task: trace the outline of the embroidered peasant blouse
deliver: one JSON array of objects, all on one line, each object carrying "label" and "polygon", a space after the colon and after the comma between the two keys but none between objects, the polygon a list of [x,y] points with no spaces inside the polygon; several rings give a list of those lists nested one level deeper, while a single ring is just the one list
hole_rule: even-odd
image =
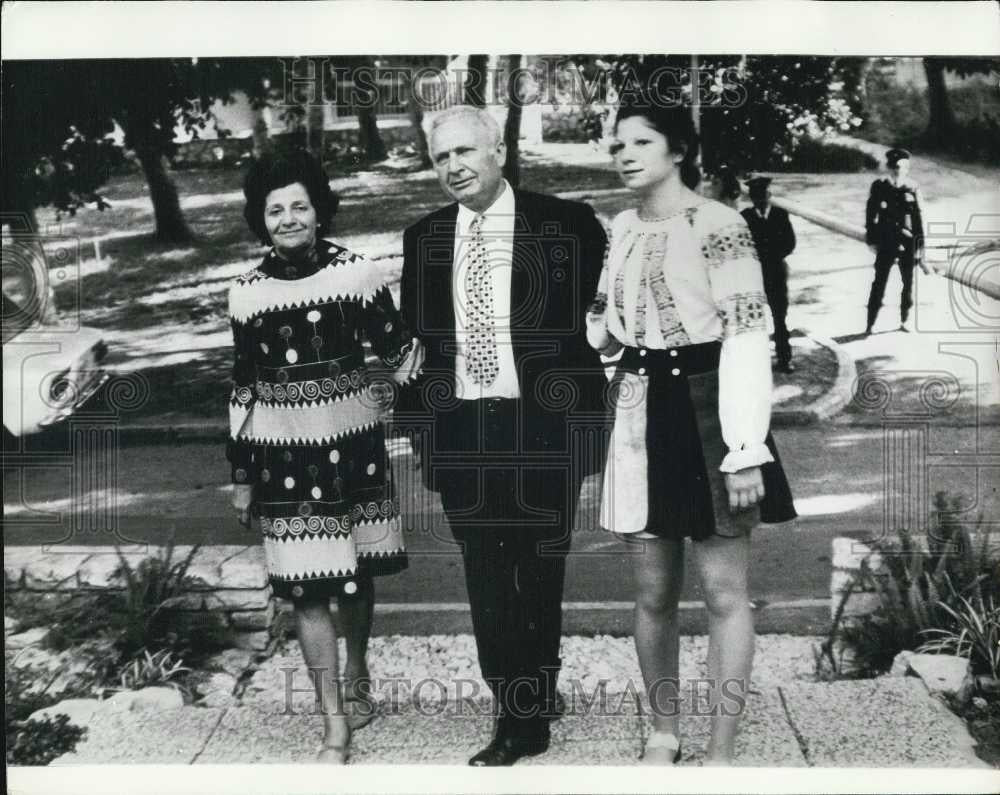
[{"label": "embroidered peasant blouse", "polygon": [[737,211],[711,200],[664,218],[645,222],[634,209],[623,211],[613,220],[598,292],[588,318],[588,340],[598,350],[607,349],[609,338],[625,346],[664,349],[721,340],[722,344],[719,371],[719,415],[723,438],[729,450],[719,470],[733,472],[773,460],[764,442],[769,428],[772,386],[768,330],[769,318],[761,268],[748,226]]}]

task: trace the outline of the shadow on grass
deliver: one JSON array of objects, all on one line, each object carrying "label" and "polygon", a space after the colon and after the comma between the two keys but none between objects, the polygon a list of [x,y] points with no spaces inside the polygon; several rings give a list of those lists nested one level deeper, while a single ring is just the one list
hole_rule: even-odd
[{"label": "shadow on grass", "polygon": [[[1000,407],[993,405],[982,405],[982,394],[975,394],[977,386],[946,370],[915,371],[898,368],[897,360],[891,356],[874,356],[857,360],[858,376],[851,401],[844,409],[847,414],[881,423],[906,422],[927,422],[935,424],[958,425],[995,424],[1000,417]],[[846,336],[837,341],[850,341]]]},{"label": "shadow on grass", "polygon": [[195,420],[217,422],[221,428],[228,424],[228,401],[230,390],[230,374],[232,366],[232,352],[228,347],[206,350],[177,351],[176,354],[190,354],[192,358],[182,363],[165,366],[144,368],[141,372],[149,388],[148,398],[141,406],[121,418],[125,424],[170,424],[178,420],[189,421]]},{"label": "shadow on grass", "polygon": [[820,303],[818,296],[821,289],[819,286],[809,286],[794,291],[790,291],[790,304],[794,306],[810,305]]}]

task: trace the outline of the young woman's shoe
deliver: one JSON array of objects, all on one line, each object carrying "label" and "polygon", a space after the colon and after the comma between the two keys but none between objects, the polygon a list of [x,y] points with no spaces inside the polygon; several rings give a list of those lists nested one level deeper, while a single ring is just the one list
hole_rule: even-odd
[{"label": "young woman's shoe", "polygon": [[350,746],[353,732],[349,730],[347,736],[340,745],[332,744],[324,740],[317,751],[316,762],[322,764],[346,765],[350,754]]},{"label": "young woman's shoe", "polygon": [[674,734],[667,732],[654,732],[647,741],[642,756],[640,760],[642,764],[649,765],[671,766],[677,764],[681,757],[681,747],[679,739]]},{"label": "young woman's shoe", "polygon": [[346,765],[349,757],[349,746],[345,744],[339,746],[322,744],[317,753],[316,762],[322,764]]}]

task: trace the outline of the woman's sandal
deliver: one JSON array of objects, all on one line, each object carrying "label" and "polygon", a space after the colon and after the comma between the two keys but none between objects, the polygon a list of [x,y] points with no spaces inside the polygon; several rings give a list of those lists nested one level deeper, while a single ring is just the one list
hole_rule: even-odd
[{"label": "woman's sandal", "polygon": [[346,738],[341,745],[335,745],[327,743],[325,739],[318,748],[316,759],[317,763],[323,764],[346,765],[350,754],[350,747],[353,733],[348,726],[348,733]]},{"label": "woman's sandal", "polygon": [[321,764],[346,765],[350,754],[348,745],[335,746],[334,745],[320,745],[315,762]]},{"label": "woman's sandal", "polygon": [[681,757],[681,748],[679,739],[671,732],[653,732],[647,741],[640,762],[646,765],[664,765],[669,766],[677,764]]}]

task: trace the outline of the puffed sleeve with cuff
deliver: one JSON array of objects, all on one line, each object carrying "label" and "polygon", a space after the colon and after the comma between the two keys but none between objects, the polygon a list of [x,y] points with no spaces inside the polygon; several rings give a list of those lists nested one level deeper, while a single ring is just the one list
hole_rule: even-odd
[{"label": "puffed sleeve with cuff", "polygon": [[723,335],[719,369],[719,417],[723,439],[729,451],[718,468],[723,472],[732,473],[774,460],[765,442],[770,422],[772,383],[768,328],[768,306],[763,286],[762,271],[750,232],[744,220],[737,215],[731,223],[709,236],[703,247],[709,266],[709,277],[713,296],[723,324]]}]

